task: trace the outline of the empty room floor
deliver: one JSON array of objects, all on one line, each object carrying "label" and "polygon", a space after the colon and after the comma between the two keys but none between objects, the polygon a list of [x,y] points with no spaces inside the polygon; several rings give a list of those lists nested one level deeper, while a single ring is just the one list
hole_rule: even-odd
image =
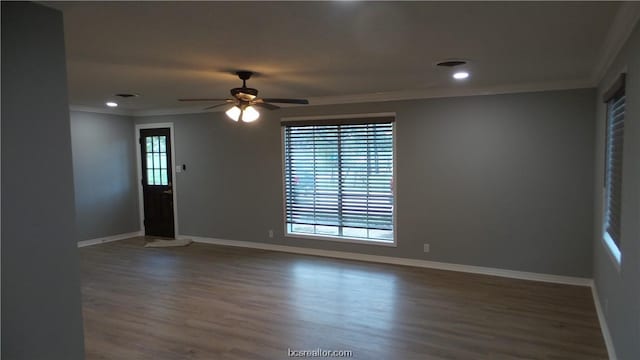
[{"label": "empty room floor", "polygon": [[198,244],[177,248],[143,248],[144,237],[80,248],[86,359],[287,359],[290,350],[350,350],[354,359],[606,359],[607,355],[589,288],[447,271],[334,259],[250,249]]}]

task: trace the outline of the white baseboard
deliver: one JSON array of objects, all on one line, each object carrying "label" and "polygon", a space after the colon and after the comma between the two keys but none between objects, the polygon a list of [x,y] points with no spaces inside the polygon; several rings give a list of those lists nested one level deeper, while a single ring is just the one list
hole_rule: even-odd
[{"label": "white baseboard", "polygon": [[185,235],[180,235],[180,238],[187,238],[199,243],[250,248],[317,256],[382,263],[427,268],[497,276],[511,278],[546,282],[582,286],[591,286],[593,280],[586,278],[554,275],[492,268],[448,263],[423,260],[382,256],[348,252],[316,249],[254,242],[229,240]]},{"label": "white baseboard", "polygon": [[100,244],[110,242],[121,240],[134,237],[143,236],[145,232],[141,231],[126,233],[105,237],[87,240],[80,241],[77,243],[79,247],[83,247]]},{"label": "white baseboard", "polygon": [[596,310],[597,315],[599,323],[605,344],[608,354],[609,360],[617,360],[617,358],[614,347],[613,342],[606,319],[603,308],[602,308],[595,283],[592,283],[591,288]]}]

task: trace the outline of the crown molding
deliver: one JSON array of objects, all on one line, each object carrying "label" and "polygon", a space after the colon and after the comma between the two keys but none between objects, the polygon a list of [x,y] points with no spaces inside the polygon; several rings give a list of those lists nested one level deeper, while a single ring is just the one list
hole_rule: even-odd
[{"label": "crown molding", "polygon": [[134,115],[133,112],[122,109],[114,109],[108,108],[110,109],[96,107],[92,107],[79,105],[70,105],[69,107],[70,111],[88,112],[95,113],[99,113],[117,115],[121,115],[130,116]]},{"label": "crown molding", "polygon": [[[320,106],[345,104],[412,100],[472,96],[478,96],[533,92],[593,88],[594,84],[589,80],[575,80],[567,81],[534,83],[480,87],[467,87],[463,85],[447,88],[436,88],[421,90],[408,90],[335,96],[317,97],[309,97],[310,106]],[[129,115],[142,117],[147,116],[178,115],[185,114],[210,113],[222,112],[225,108],[219,108],[208,110],[193,107],[187,108],[169,108],[154,110],[132,111]],[[282,108],[297,106],[284,104]]]},{"label": "crown molding", "polygon": [[330,105],[356,103],[379,102],[411,100],[441,98],[473,96],[480,96],[532,92],[562,90],[585,88],[589,88],[593,87],[592,83],[587,80],[577,80],[575,81],[567,81],[502,85],[483,87],[462,87],[465,85],[447,88],[436,88],[420,90],[406,90],[390,92],[384,92],[338,96],[309,98],[310,105]]},{"label": "crown molding", "polygon": [[592,82],[593,86],[597,87],[604,77],[631,34],[636,24],[640,19],[640,3],[631,1],[627,1],[622,4],[613,20],[606,37],[603,45],[600,51],[599,58],[593,71]]},{"label": "crown molding", "polygon": [[204,111],[201,105],[200,107],[192,107],[170,108],[158,109],[150,110],[146,110],[132,111],[131,115],[138,117],[152,116],[175,115],[188,114],[209,113],[222,112],[225,108],[220,108],[205,110]]}]

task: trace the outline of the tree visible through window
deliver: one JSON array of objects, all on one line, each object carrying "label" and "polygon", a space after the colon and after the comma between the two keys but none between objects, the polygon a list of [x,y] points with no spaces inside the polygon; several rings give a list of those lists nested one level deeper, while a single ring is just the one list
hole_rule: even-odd
[{"label": "tree visible through window", "polygon": [[145,138],[146,144],[146,157],[147,185],[168,185],[168,178],[167,171],[168,173],[166,147],[166,136],[150,136]]},{"label": "tree visible through window", "polygon": [[393,180],[393,118],[375,118],[369,119],[352,119],[284,122],[286,219],[288,233],[313,235],[390,242],[394,241],[393,221],[394,207]]}]

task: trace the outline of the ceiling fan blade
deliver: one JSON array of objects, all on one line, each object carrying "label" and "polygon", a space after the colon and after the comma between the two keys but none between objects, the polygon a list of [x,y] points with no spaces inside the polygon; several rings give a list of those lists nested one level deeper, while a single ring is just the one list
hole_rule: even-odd
[{"label": "ceiling fan blade", "polygon": [[186,102],[199,101],[232,101],[234,100],[223,98],[189,98],[185,99],[178,99],[178,101]]},{"label": "ceiling fan blade", "polygon": [[253,105],[265,108],[269,110],[275,110],[280,108],[280,107],[275,105],[263,102],[255,102]]},{"label": "ceiling fan blade", "polygon": [[293,99],[273,98],[265,98],[261,99],[265,102],[272,103],[280,103],[299,104],[309,104],[309,101],[305,99]]},{"label": "ceiling fan blade", "polygon": [[228,102],[224,102],[226,103],[222,103],[207,107],[202,110],[207,110],[222,106],[227,105],[228,105]]}]

